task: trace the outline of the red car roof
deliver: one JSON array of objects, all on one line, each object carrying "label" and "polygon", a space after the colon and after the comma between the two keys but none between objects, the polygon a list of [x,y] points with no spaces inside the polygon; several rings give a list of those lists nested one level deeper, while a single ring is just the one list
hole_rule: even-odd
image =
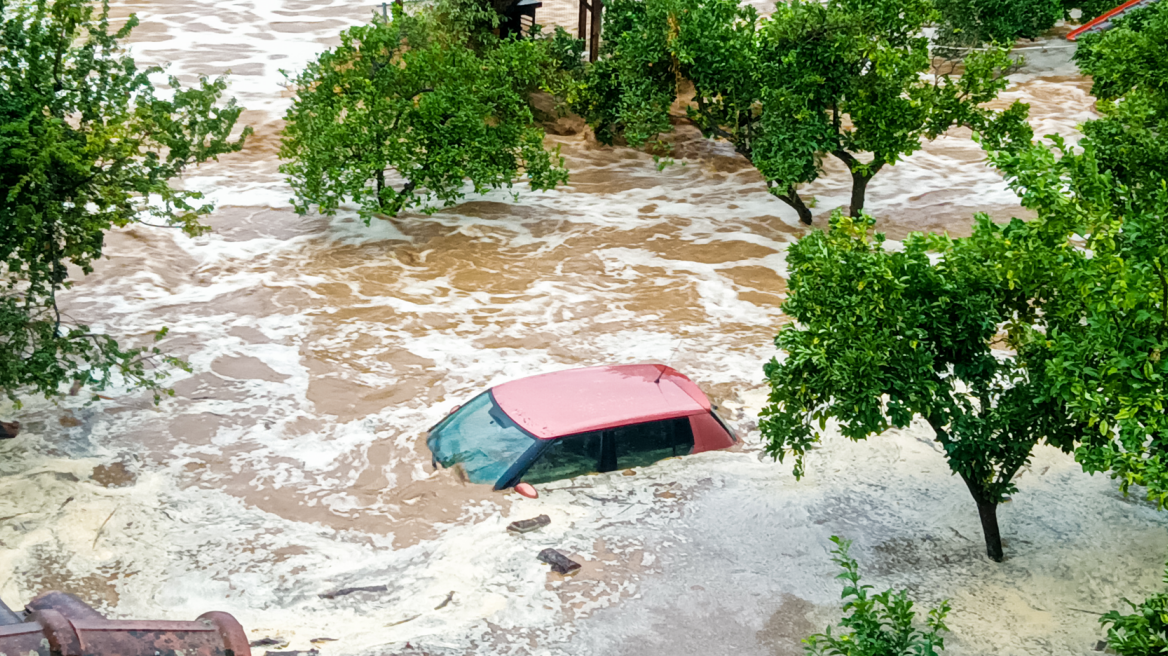
[{"label": "red car roof", "polygon": [[688,378],[670,367],[658,364],[635,364],[580,368],[533,376],[502,384],[491,389],[495,401],[506,414],[520,426],[538,438],[548,439],[624,425],[708,413],[710,409],[710,402],[703,392]]}]

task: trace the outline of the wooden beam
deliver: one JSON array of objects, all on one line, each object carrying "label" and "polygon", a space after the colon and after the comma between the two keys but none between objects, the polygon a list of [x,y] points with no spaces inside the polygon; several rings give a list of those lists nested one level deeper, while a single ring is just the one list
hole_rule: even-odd
[{"label": "wooden beam", "polygon": [[602,22],[603,0],[593,0],[591,8],[590,58],[590,61],[595,62],[598,57],[601,28]]}]

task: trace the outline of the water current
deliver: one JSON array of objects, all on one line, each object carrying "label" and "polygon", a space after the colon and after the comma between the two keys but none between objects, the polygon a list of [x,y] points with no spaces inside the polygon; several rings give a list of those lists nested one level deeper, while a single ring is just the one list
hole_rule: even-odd
[{"label": "water current", "polygon": [[[798,653],[798,639],[835,617],[837,596],[824,544],[833,532],[853,537],[875,583],[906,585],[928,602],[954,598],[955,654],[1085,653],[1099,633],[1094,618],[1065,608],[1104,612],[1124,596],[1154,589],[1167,542],[1163,518],[1057,454],[1041,452],[1002,522],[1013,559],[1002,567],[981,559],[976,515],[921,427],[858,446],[829,439],[801,483],[761,454],[752,418],[761,403],[761,370],[782,317],[785,247],[807,231],[731,148],[677,127],[678,164],[659,172],[648,154],[601,146],[568,120],[546,139],[566,155],[572,181],[555,191],[477,196],[432,216],[408,214],[364,226],[350,210],[331,218],[293,213],[276,154],[290,93],[279,70],[297,70],[336,41],[340,29],[368,20],[375,5],[339,0],[112,0],[116,15],[139,14],[132,49],[140,63],[164,63],[185,82],[230,70],[230,88],[256,132],[244,151],[192,171],[183,183],[216,201],[211,234],[191,240],[166,229],[138,227],[109,235],[106,259],[65,298],[69,314],[131,341],[169,325],[165,348],[188,359],[194,373],[175,377],[176,397],[155,408],[146,395],[118,394],[98,403],[27,401],[22,436],[0,448],[0,594],[11,606],[52,587],[74,592],[115,617],[190,619],[211,608],[233,612],[255,639],[273,637],[327,654],[394,653],[586,654]],[[522,376],[581,364],[666,361],[689,375],[729,410],[748,443],[735,450],[547,486],[537,501],[475,488],[429,470],[423,432],[451,408],[487,386]],[[1026,215],[968,135],[957,129],[875,178],[867,207],[892,239],[916,229],[966,234],[975,210],[1000,218]],[[1069,62],[1068,44],[1057,36],[1025,45],[1030,60],[1000,101],[1025,100],[1037,133],[1075,136],[1077,124],[1094,116],[1090,85]],[[827,161],[827,175],[804,191],[816,199],[816,227],[846,199],[848,178],[841,166]],[[585,561],[583,572],[565,580],[533,558],[550,545]],[[539,21],[574,27],[575,3],[546,0]],[[508,522],[541,513],[553,517],[550,527],[518,538],[502,530]],[[387,590],[324,599],[319,594],[347,587],[385,585]]]}]

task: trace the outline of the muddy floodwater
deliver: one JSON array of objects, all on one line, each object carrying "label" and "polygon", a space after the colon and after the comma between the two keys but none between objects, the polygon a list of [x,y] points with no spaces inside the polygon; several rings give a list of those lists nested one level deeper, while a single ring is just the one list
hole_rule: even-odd
[{"label": "muddy floodwater", "polygon": [[[908,588],[923,605],[952,602],[948,654],[1089,654],[1102,636],[1097,616],[1157,589],[1168,546],[1167,517],[1136,498],[1124,499],[1105,476],[1087,476],[1067,457],[1042,447],[1000,514],[1008,561],[986,561],[974,505],[922,425],[857,444],[835,437],[811,454],[803,482],[762,453],[754,417],[763,403],[762,370],[783,317],[785,248],[807,231],[728,145],[701,140],[691,127],[676,130],[678,164],[659,171],[646,153],[601,146],[569,119],[546,138],[566,155],[572,182],[556,191],[478,196],[432,216],[409,214],[365,226],[350,210],[331,218],[293,213],[276,158],[282,114],[291,101],[279,69],[296,71],[376,8],[362,2],[113,0],[115,13],[140,15],[132,49],[140,63],[165,63],[184,80],[231,70],[230,86],[256,133],[243,152],[194,170],[183,182],[214,199],[213,234],[190,240],[171,230],[139,227],[109,235],[106,259],[64,299],[70,315],[132,342],[168,325],[167,349],[188,359],[194,372],[173,378],[176,397],[155,408],[146,395],[117,393],[87,406],[81,398],[0,407],[0,418],[19,416],[26,430],[0,448],[0,596],[14,607],[47,588],[74,592],[113,617],[189,620],[208,610],[228,610],[257,639],[323,654],[799,654],[799,640],[839,617],[839,594],[828,552],[830,535],[850,537],[868,583]],[[519,377],[578,365],[666,361],[690,376],[726,409],[746,443],[735,449],[542,486],[537,501],[468,485],[430,469],[423,431],[484,387]],[[867,206],[892,239],[916,229],[967,234],[975,210],[1002,219],[1025,215],[966,132],[954,131],[874,178]],[[1030,61],[1001,99],[1028,101],[1036,133],[1075,137],[1077,124],[1094,116],[1090,85],[1069,62],[1069,44],[1055,35],[1023,46]],[[847,174],[830,160],[825,177],[804,190],[816,199],[816,227],[847,198]],[[561,578],[534,557],[544,547],[556,547],[585,564],[575,576]],[[574,3],[546,0],[539,18],[573,27]],[[531,534],[508,534],[507,523],[547,513],[552,524]],[[320,594],[370,585],[386,589],[324,598]]]}]

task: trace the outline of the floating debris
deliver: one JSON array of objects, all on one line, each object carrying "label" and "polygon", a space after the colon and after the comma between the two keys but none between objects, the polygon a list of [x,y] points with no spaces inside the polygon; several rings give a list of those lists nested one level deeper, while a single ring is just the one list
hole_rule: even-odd
[{"label": "floating debris", "polygon": [[446,597],[434,610],[440,610],[448,605],[452,600],[455,594],[455,591],[451,591]]},{"label": "floating debris", "polygon": [[560,574],[567,575],[572,573],[581,568],[581,564],[572,560],[562,553],[552,548],[548,548],[541,551],[538,555],[538,559],[543,562],[548,563],[555,572]]},{"label": "floating debris", "polygon": [[542,514],[534,518],[515,521],[508,525],[507,530],[514,533],[527,533],[533,531],[550,524],[550,518],[546,515]]},{"label": "floating debris", "polygon": [[384,592],[388,591],[388,585],[378,585],[374,586],[368,586],[344,588],[329,592],[319,594],[318,597],[325,599],[332,599],[358,592]]}]

